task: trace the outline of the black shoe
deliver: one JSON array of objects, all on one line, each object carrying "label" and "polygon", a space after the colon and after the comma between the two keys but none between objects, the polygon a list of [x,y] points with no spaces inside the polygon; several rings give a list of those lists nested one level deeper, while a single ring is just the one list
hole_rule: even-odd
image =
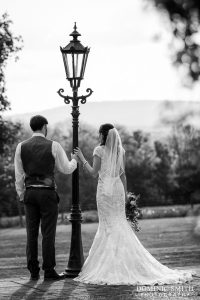
[{"label": "black shoe", "polygon": [[50,271],[45,271],[44,274],[44,280],[60,280],[65,279],[65,275],[64,273],[58,274],[54,269]]},{"label": "black shoe", "polygon": [[39,280],[40,276],[39,273],[31,273],[30,280]]}]

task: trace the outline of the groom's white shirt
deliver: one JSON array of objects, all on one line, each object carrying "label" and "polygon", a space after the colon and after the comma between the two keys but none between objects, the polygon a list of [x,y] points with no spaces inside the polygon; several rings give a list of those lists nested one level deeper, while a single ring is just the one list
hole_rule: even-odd
[{"label": "groom's white shirt", "polygon": [[[52,143],[52,154],[55,159],[55,168],[59,171],[65,174],[70,174],[76,169],[77,165],[77,161],[73,158],[70,162],[64,150],[58,142],[54,141]],[[16,149],[14,162],[15,168],[15,184],[17,193],[20,199],[20,201],[23,201],[25,190],[24,179],[25,181],[25,174],[21,158],[21,144],[23,143],[19,143]],[[45,136],[41,133],[35,133],[31,136],[41,136],[45,138]]]}]

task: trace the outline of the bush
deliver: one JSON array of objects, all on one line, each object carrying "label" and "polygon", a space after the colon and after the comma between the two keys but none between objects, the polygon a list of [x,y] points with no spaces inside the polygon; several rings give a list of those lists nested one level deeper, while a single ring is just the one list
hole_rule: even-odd
[{"label": "bush", "polygon": [[171,206],[164,206],[150,207],[146,207],[142,208],[143,219],[163,218],[183,217],[188,216],[193,216],[197,215],[199,210],[200,210],[200,205],[195,205],[193,209],[192,210],[190,205],[173,205]]},{"label": "bush", "polygon": [[[195,204],[192,210],[191,205],[177,205],[167,206],[147,207],[141,208],[142,214],[142,219],[166,218],[180,217],[193,216],[199,216],[200,214],[200,204]],[[3,217],[1,218],[0,219],[0,228],[19,227],[20,225],[20,218],[18,217]],[[82,213],[83,223],[98,223],[99,219],[98,218],[98,214],[96,210],[92,210],[90,211],[83,211]],[[65,225],[71,224],[69,220],[70,214],[70,212],[67,213],[59,214],[57,224],[67,224]],[[23,216],[23,223],[25,227],[25,216]]]}]

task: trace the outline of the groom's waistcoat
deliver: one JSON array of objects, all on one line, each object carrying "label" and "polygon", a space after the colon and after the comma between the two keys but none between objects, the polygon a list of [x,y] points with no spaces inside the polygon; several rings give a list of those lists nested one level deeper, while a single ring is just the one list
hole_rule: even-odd
[{"label": "groom's waistcoat", "polygon": [[26,175],[25,180],[25,186],[38,185],[42,185],[46,186],[55,187],[54,172],[55,163],[55,159],[52,153],[52,141],[40,136],[35,136],[21,143],[21,158],[24,170]]}]

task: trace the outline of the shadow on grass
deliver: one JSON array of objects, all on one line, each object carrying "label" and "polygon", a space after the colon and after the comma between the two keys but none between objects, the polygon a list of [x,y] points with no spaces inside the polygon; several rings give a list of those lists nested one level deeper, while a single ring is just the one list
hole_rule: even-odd
[{"label": "shadow on grass", "polygon": [[[15,300],[25,298],[23,299],[27,299],[26,295],[28,295],[31,290],[32,290],[33,288],[34,290],[37,285],[37,281],[28,280],[28,281],[23,283],[22,285],[20,282],[20,288],[18,289],[11,295],[10,300]],[[18,284],[17,280],[15,283],[17,283]]]},{"label": "shadow on grass", "polygon": [[[20,284],[20,288],[15,291],[10,297],[10,300],[19,300],[24,299],[28,300],[43,299],[68,299],[69,295],[73,294],[73,290],[76,289],[76,284],[73,284],[65,279],[66,280],[53,281],[47,280],[49,281],[35,281],[29,280],[23,283],[19,283]],[[18,283],[17,280],[15,283]]]}]

